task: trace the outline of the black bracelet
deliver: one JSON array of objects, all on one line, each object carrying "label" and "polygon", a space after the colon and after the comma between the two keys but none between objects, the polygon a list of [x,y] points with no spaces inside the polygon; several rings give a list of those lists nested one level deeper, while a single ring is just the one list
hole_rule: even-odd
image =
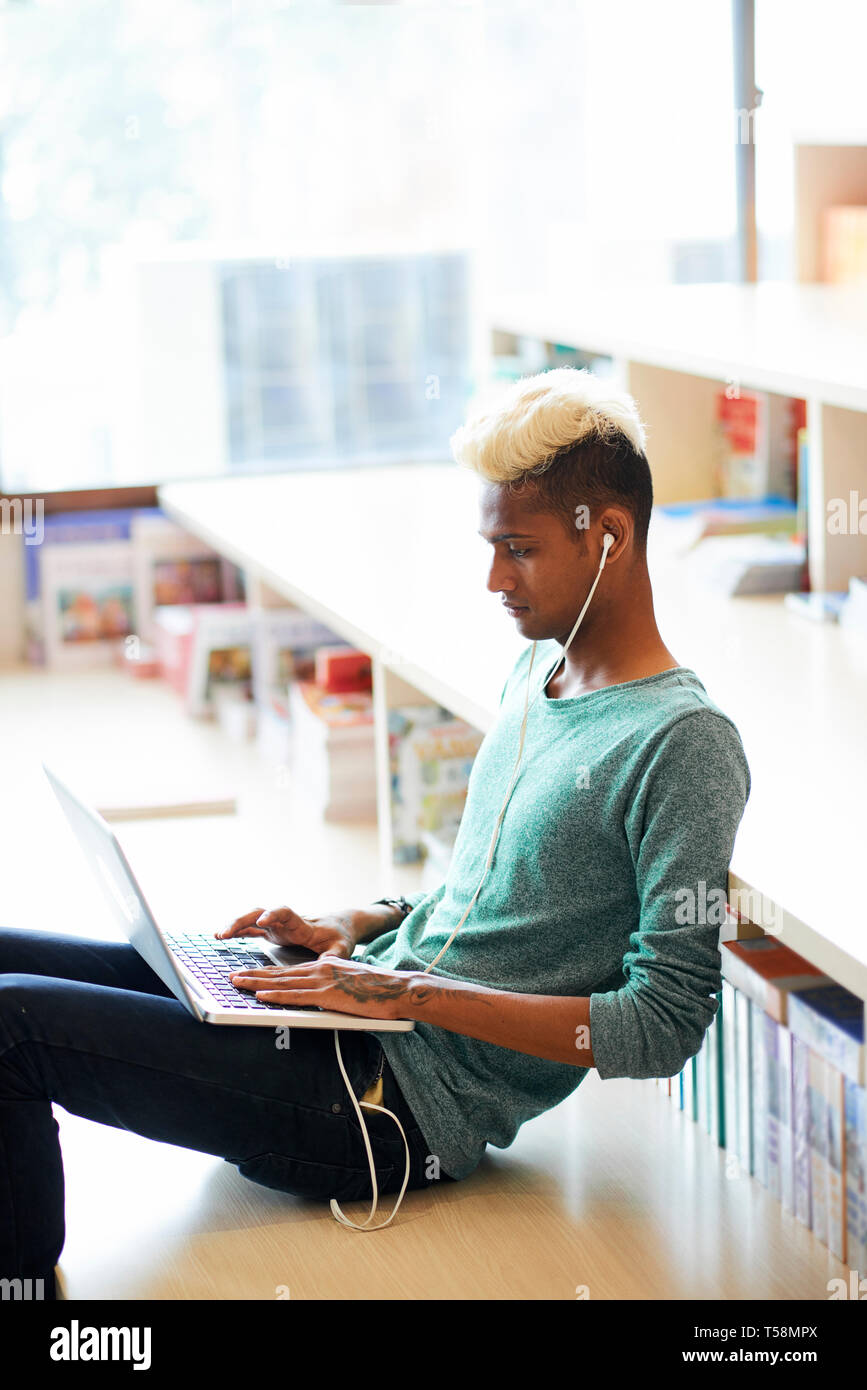
[{"label": "black bracelet", "polygon": [[405,897],[400,897],[396,898],[383,898],[375,901],[373,905],[385,905],[396,908],[400,910],[404,919],[408,916],[413,909],[412,906]]}]

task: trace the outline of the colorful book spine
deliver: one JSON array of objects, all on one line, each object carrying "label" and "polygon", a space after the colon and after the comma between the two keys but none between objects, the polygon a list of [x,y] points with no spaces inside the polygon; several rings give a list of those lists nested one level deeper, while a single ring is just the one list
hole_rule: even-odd
[{"label": "colorful book spine", "polygon": [[696,1120],[700,1127],[707,1130],[708,1101],[708,1065],[707,1034],[705,1034],[700,1047],[694,1058],[695,1064],[695,1098]]},{"label": "colorful book spine", "polygon": [[765,1187],[768,1181],[767,1062],[764,1022],[766,1016],[758,1003],[750,1000],[751,1073],[752,1087],[751,1105],[752,1111],[752,1142],[751,1163],[753,1176]]},{"label": "colorful book spine", "polygon": [[783,1210],[791,1214],[794,1210],[794,1149],[793,1104],[792,1041],[791,1031],[784,1025],[777,1024],[777,1058],[779,1141],[780,1199]]},{"label": "colorful book spine", "polygon": [[737,1063],[738,1067],[737,1084],[738,1108],[738,1152],[742,1171],[746,1174],[752,1173],[752,1122],[751,1089],[752,1055],[750,1025],[750,999],[740,991],[736,990],[735,1012],[737,1035]]},{"label": "colorful book spine", "polygon": [[764,1014],[764,1044],[767,1110],[767,1186],[769,1191],[778,1201],[781,1197],[781,1142],[779,1064],[779,1024],[768,1015]]},{"label": "colorful book spine", "polygon": [[812,1231],[823,1244],[828,1245],[828,1209],[827,1142],[828,1124],[825,1091],[825,1060],[810,1047],[808,1062],[809,1094],[809,1144],[811,1179],[812,1213]]},{"label": "colorful book spine", "polygon": [[812,1169],[810,1149],[810,1102],[809,1069],[810,1048],[798,1037],[792,1034],[793,1164],[794,1208],[797,1219],[808,1228],[812,1228]]},{"label": "colorful book spine", "polygon": [[690,1057],[687,1062],[683,1072],[683,1089],[684,1101],[683,1105],[684,1113],[690,1121],[696,1122],[697,1118],[696,1089],[696,1057]]},{"label": "colorful book spine", "polygon": [[719,1146],[723,1146],[724,1123],[721,1112],[724,1101],[722,1069],[722,1022],[720,1001],[715,1015],[707,1031],[708,1057],[708,1118],[707,1129],[712,1140]]},{"label": "colorful book spine", "polygon": [[864,1012],[864,1001],[841,985],[833,983],[821,986],[802,995],[791,995],[789,1002],[789,1025],[815,1051],[831,1062],[844,1074],[861,1085],[865,1085]]},{"label": "colorful book spine", "polygon": [[848,1078],[844,1078],[845,1168],[846,1214],[846,1260],[850,1267],[856,1269],[860,1278],[867,1278],[867,1104],[867,1091]]},{"label": "colorful book spine", "polygon": [[845,1113],[844,1076],[828,1059],[823,1059],[824,1073],[824,1091],[826,1106],[826,1199],[828,1218],[828,1247],[841,1261],[846,1259],[845,1146]]},{"label": "colorful book spine", "polygon": [[727,1152],[736,1156],[738,1151],[737,1110],[737,1036],[735,1014],[735,988],[728,980],[723,980],[722,993],[723,1065],[723,1143]]}]

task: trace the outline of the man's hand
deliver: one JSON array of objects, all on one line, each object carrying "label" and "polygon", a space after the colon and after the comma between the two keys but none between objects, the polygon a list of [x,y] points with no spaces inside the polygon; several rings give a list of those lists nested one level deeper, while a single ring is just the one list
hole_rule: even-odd
[{"label": "man's hand", "polygon": [[408,1017],[408,990],[411,981],[416,978],[415,972],[398,972],[333,955],[321,955],[318,960],[288,967],[276,966],[234,973],[229,977],[236,988],[253,991],[260,1000],[291,1006],[312,1006],[374,1018],[393,1020]]},{"label": "man's hand", "polygon": [[319,956],[323,954],[346,958],[350,957],[359,939],[357,935],[364,914],[354,908],[306,919],[289,907],[283,906],[271,910],[255,909],[237,918],[228,928],[214,934],[222,940],[237,936],[262,936],[277,945],[304,947]]}]

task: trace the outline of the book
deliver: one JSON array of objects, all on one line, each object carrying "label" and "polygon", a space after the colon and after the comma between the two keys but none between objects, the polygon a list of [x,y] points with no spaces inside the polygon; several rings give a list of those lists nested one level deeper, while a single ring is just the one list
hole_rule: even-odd
[{"label": "book", "polygon": [[735,986],[725,977],[722,982],[723,1086],[723,1144],[727,1152],[736,1156],[738,1151],[737,1062],[737,1033],[735,1015]]},{"label": "book", "polygon": [[708,1131],[711,1138],[717,1145],[724,1147],[724,1084],[722,1042],[722,998],[717,994],[718,1006],[717,1011],[707,1030],[708,1052]]},{"label": "book", "polygon": [[312,812],[330,821],[375,820],[377,807],[372,695],[366,692],[329,693],[312,682],[296,681],[290,685],[290,716],[292,727],[292,773],[297,778]]},{"label": "book", "polygon": [[131,521],[130,535],[133,557],[135,591],[136,631],[144,642],[154,642],[154,608],[177,605],[192,606],[225,602],[240,602],[243,598],[243,576],[240,570],[205,542],[189,533],[159,508],[136,511]]},{"label": "book", "polygon": [[812,1225],[813,1234],[824,1244],[828,1245],[829,1238],[828,1219],[828,1183],[827,1170],[828,1122],[825,1089],[825,1059],[812,1049],[808,1047],[808,1135],[810,1170]]},{"label": "book", "polygon": [[786,1024],[789,993],[808,990],[834,982],[829,977],[774,936],[764,935],[759,937],[721,942],[722,974],[740,991],[756,1002],[762,1010],[780,1023]]},{"label": "book", "polygon": [[787,610],[810,621],[820,623],[834,623],[838,621],[847,599],[847,592],[808,592],[794,593],[790,592],[784,596],[784,605]]},{"label": "book", "polygon": [[355,691],[370,691],[372,687],[372,665],[370,655],[360,650],[344,644],[340,646],[321,646],[315,654],[315,682],[322,688],[332,693]]},{"label": "book", "polygon": [[706,1132],[708,1128],[708,1057],[707,1036],[705,1032],[700,1048],[694,1057],[695,1067],[695,1097],[696,1123]]},{"label": "book", "polygon": [[192,624],[184,705],[188,714],[201,718],[213,717],[216,711],[214,702],[217,690],[231,684],[247,699],[252,699],[252,617],[246,604],[241,602],[223,602],[218,604],[188,606]]},{"label": "book", "polygon": [[420,857],[423,851],[421,836],[424,831],[439,831],[455,839],[463,813],[472,765],[483,738],[481,733],[465,721],[451,717],[432,722],[425,716],[403,729],[396,747],[396,778],[393,784],[393,839],[396,855],[405,861]]},{"label": "book", "polygon": [[314,681],[315,677],[316,653],[321,647],[350,649],[327,625],[294,606],[276,608],[251,608],[253,639],[253,694],[260,717],[266,711],[272,711],[278,719],[286,721],[288,734],[289,702],[289,684],[294,680]]},{"label": "book", "polygon": [[764,1186],[768,1186],[768,1082],[765,1020],[768,1016],[754,1000],[749,1000],[749,1018],[751,1057],[751,1131],[752,1135],[751,1156],[751,1168],[753,1176]]},{"label": "book", "polygon": [[844,1078],[842,1073],[830,1062],[823,1058],[827,1132],[826,1137],[826,1199],[829,1249],[841,1260],[846,1259],[845,1112]]},{"label": "book", "polygon": [[391,817],[392,823],[392,850],[394,863],[415,862],[425,857],[424,836],[434,833],[449,845],[449,860],[455,836],[454,828],[441,826],[434,830],[419,829],[416,812],[407,802],[401,786],[400,765],[401,749],[405,741],[414,730],[449,721],[454,717],[448,710],[435,704],[423,703],[418,705],[389,708],[387,716],[389,744]]},{"label": "book", "polygon": [[786,537],[759,535],[728,535],[705,538],[683,560],[685,576],[703,589],[725,596],[732,597],[800,591],[805,557],[805,544]]},{"label": "book", "polygon": [[846,1260],[850,1267],[856,1269],[861,1277],[867,1277],[867,1108],[865,1104],[866,1090],[844,1076],[845,1189],[846,1219]]},{"label": "book", "polygon": [[191,608],[186,606],[155,607],[153,614],[154,647],[161,675],[179,695],[185,697],[188,684],[194,625],[194,618]]},{"label": "book", "polygon": [[865,1069],[864,1024],[864,1001],[841,985],[833,983],[821,985],[804,993],[791,993],[789,1000],[789,1024],[793,1032],[804,1040],[812,1049],[831,1062],[838,1070],[860,1085],[864,1085]]},{"label": "book", "polygon": [[792,1035],[788,1027],[778,1022],[776,1026],[777,1048],[777,1071],[778,1091],[777,1114],[779,1129],[779,1165],[780,1199],[783,1210],[794,1214],[794,1152]]},{"label": "book", "polygon": [[690,1057],[687,1062],[682,1073],[683,1082],[682,1086],[683,1094],[683,1110],[688,1119],[693,1122],[697,1122],[696,1079],[696,1057]]},{"label": "book", "polygon": [[721,497],[743,499],[774,495],[794,500],[796,496],[797,458],[797,430],[806,424],[805,404],[802,400],[768,392],[727,388],[717,393],[715,414],[717,455],[716,470],[717,489]]},{"label": "book", "polygon": [[115,662],[122,653],[124,639],[134,632],[134,593],[131,550],[127,540],[107,540],[88,544],[68,544],[49,547],[41,559],[42,614],[44,665],[53,670],[81,669]]},{"label": "book", "polygon": [[781,1026],[768,1013],[763,1013],[764,1046],[766,1089],[766,1139],[767,1155],[766,1174],[768,1191],[779,1200],[781,1199],[782,1177],[782,1162],[781,1157],[782,1135],[780,1108],[780,1044],[779,1033]]},{"label": "book", "polygon": [[741,1169],[744,1174],[752,1174],[752,1153],[753,1149],[751,1092],[752,1080],[752,1057],[750,1019],[751,1002],[748,996],[740,990],[736,990],[735,1005],[735,1016],[737,1035],[736,1053],[737,1058],[738,1150]]},{"label": "book", "polygon": [[672,547],[683,551],[710,536],[759,533],[767,534],[793,535],[798,531],[799,515],[796,503],[787,497],[767,496],[752,498],[728,497],[704,499],[700,501],[658,504],[655,510],[654,522],[658,537]]},{"label": "book", "polygon": [[794,1212],[798,1220],[809,1229],[813,1225],[812,1210],[813,1198],[811,1177],[812,1171],[810,1148],[810,1074],[809,1066],[810,1048],[799,1037],[791,1034],[792,1074],[792,1099]]},{"label": "book", "polygon": [[[39,545],[23,546],[25,606],[25,649],[27,660],[36,665],[44,665],[46,661],[45,641],[46,615],[50,624],[54,622],[55,595],[45,593],[44,559],[58,548],[68,546],[95,546],[104,542],[125,542],[129,546],[132,521],[138,510],[148,511],[153,509],[117,508],[102,511],[87,510],[50,514],[43,518],[42,540]],[[105,655],[92,649],[90,653],[100,661]],[[81,580],[81,569],[77,566],[75,577]],[[126,583],[126,570],[124,566],[123,578]]]}]

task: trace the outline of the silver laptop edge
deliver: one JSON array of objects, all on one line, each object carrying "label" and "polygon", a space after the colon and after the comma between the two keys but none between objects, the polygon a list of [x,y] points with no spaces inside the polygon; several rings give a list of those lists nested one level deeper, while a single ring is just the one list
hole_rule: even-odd
[{"label": "silver laptop edge", "polygon": [[[223,1008],[177,959],[156,922],[114,831],[96,810],[82,802],[46,763],[41,765],[125,937],[179,1001],[200,1021],[216,1024],[275,1027],[285,1026],[363,1031],[411,1031],[415,1026],[412,1020],[383,1020],[338,1012],[272,1008],[243,1010]],[[291,964],[312,958],[309,952],[280,947],[258,937],[232,939],[232,946],[250,947],[265,954],[275,964]],[[217,946],[216,939],[203,935],[203,940]]]}]

